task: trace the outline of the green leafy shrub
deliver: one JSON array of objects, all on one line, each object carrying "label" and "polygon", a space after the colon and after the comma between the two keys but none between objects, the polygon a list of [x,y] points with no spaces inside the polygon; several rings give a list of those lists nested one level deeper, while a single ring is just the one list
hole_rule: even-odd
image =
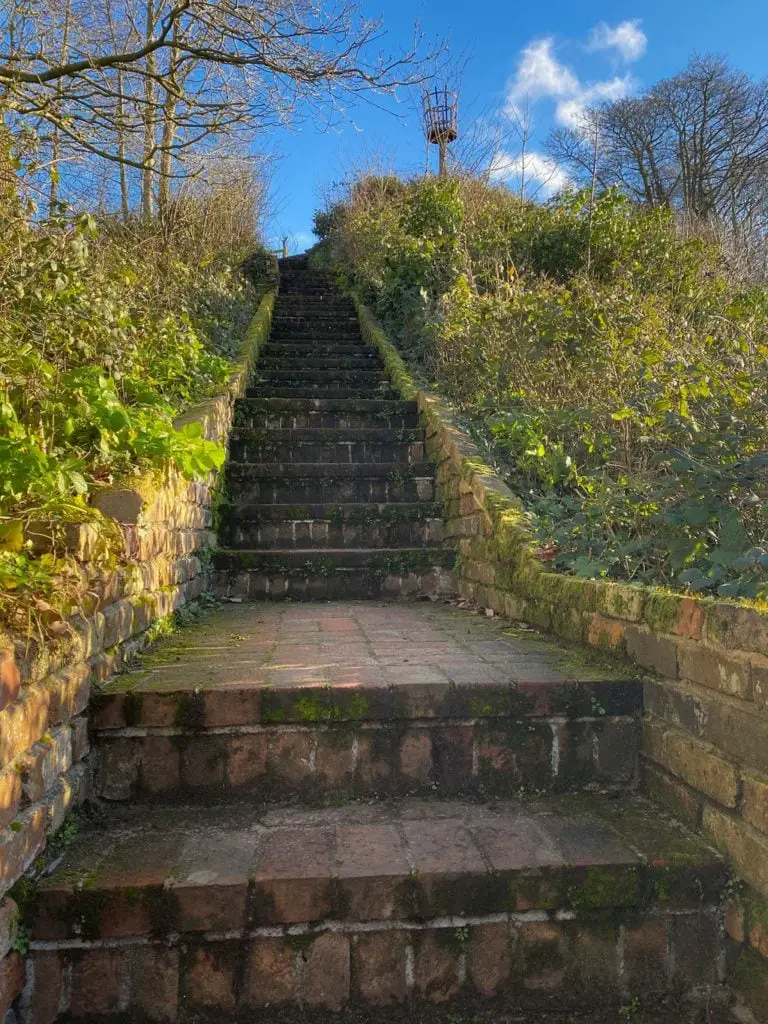
[{"label": "green leafy shrub", "polygon": [[729,282],[719,247],[699,239],[681,240],[670,213],[640,209],[614,189],[597,196],[591,209],[588,192],[566,192],[542,205],[524,202],[507,191],[470,180],[421,180],[408,183],[363,179],[321,221],[327,255],[373,307],[417,369],[434,382],[466,416],[530,512],[538,538],[558,569],[579,575],[668,585],[732,597],[768,598],[768,394],[768,291]]},{"label": "green leafy shrub", "polygon": [[[21,199],[7,176],[0,210],[0,616],[18,612],[38,600],[56,600],[61,607],[72,598],[61,544],[67,523],[97,523],[104,537],[103,556],[108,557],[114,531],[88,503],[93,490],[150,471],[178,470],[190,480],[222,465],[224,448],[205,439],[198,424],[174,429],[174,416],[198,400],[223,389],[232,371],[232,361],[255,305],[256,288],[236,269],[247,251],[201,246],[188,211],[180,243],[156,221],[127,223],[64,211],[46,223],[35,220],[35,208]],[[32,532],[50,537],[50,549],[40,556],[29,537]],[[205,230],[211,234],[209,209]]]}]

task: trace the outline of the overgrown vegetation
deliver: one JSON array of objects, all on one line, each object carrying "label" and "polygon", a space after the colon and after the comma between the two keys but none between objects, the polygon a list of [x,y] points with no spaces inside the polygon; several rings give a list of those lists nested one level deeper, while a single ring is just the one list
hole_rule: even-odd
[{"label": "overgrown vegetation", "polygon": [[257,245],[255,217],[232,218],[233,207],[243,211],[243,197],[222,190],[176,200],[162,222],[153,217],[126,221],[67,212],[62,206],[55,217],[40,222],[33,204],[21,198],[13,170],[22,170],[9,161],[4,168],[0,228],[0,616],[27,616],[34,605],[65,607],[80,587],[79,575],[61,554],[67,525],[92,521],[100,527],[101,556],[109,559],[116,530],[88,504],[93,490],[142,473],[174,467],[190,479],[222,465],[224,449],[202,438],[199,424],[174,429],[173,416],[199,399],[223,388],[255,302],[256,290],[237,269],[238,262]]},{"label": "overgrown vegetation", "polygon": [[709,241],[679,236],[672,213],[637,206],[616,190],[567,192],[540,206],[470,179],[400,180],[361,178],[315,220],[323,254],[375,310],[413,365],[434,382],[471,421],[505,467],[508,481],[526,505],[543,554],[560,570],[580,575],[668,585],[731,597],[768,597],[768,396],[768,289],[743,287],[730,278],[721,248]]}]

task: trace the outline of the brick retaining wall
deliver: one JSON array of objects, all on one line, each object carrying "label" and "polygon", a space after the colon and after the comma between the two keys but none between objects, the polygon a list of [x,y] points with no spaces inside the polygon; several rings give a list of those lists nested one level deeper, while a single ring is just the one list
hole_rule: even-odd
[{"label": "brick retaining wall", "polygon": [[478,449],[456,423],[454,415],[441,399],[419,388],[401,358],[369,311],[356,299],[364,338],[379,349],[391,378],[405,399],[416,400],[427,431],[427,453],[438,462],[437,481],[447,523],[447,539],[458,548],[457,580],[460,594],[513,620],[525,621],[576,643],[602,649],[631,660],[646,678],[644,689],[645,717],[642,755],[644,782],[648,794],[669,806],[689,827],[703,834],[728,857],[743,882],[734,892],[726,923],[732,940],[732,977],[757,1011],[768,1015],[768,607],[675,594],[655,588],[581,579],[547,571],[540,562],[522,504],[484,461]]},{"label": "brick retaining wall", "polygon": [[[94,561],[97,533],[91,524],[71,528],[68,548],[82,573],[82,613],[69,620],[69,632],[57,642],[41,643],[39,637],[0,635],[0,1018],[6,1012],[22,985],[21,941],[17,938],[18,914],[15,902],[6,893],[43,853],[50,838],[58,832],[70,811],[84,801],[90,790],[88,708],[93,683],[103,682],[141,649],[152,636],[152,627],[186,604],[199,598],[209,587],[208,549],[215,545],[212,518],[217,472],[192,483],[174,471],[161,478],[147,476],[131,487],[98,491],[91,504],[118,523],[123,545],[115,567],[105,568]],[[199,421],[205,438],[225,443],[230,429],[234,401],[245,389],[262,341],[268,336],[275,293],[265,295],[247,333],[226,391],[199,404],[177,419],[177,427]]]}]

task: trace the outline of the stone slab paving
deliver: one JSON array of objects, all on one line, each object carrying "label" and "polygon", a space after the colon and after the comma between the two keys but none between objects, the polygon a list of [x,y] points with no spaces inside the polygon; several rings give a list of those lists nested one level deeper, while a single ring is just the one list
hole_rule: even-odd
[{"label": "stone slab paving", "polygon": [[409,799],[391,803],[355,803],[320,809],[285,807],[170,808],[123,812],[84,836],[42,887],[30,933],[36,941],[186,933],[192,931],[218,932],[325,921],[415,921],[559,909],[637,907],[660,901],[666,910],[712,903],[728,877],[720,857],[637,796],[614,802],[573,796],[530,801],[502,800],[486,804],[469,801]]},{"label": "stone slab paving", "polygon": [[617,681],[626,678],[623,672],[548,642],[541,634],[481,616],[464,609],[441,603],[381,604],[373,602],[333,602],[321,605],[252,603],[227,605],[211,612],[200,622],[158,643],[137,669],[115,679],[104,692],[262,687],[331,686],[422,686],[426,684],[471,685],[517,684],[522,686]]}]

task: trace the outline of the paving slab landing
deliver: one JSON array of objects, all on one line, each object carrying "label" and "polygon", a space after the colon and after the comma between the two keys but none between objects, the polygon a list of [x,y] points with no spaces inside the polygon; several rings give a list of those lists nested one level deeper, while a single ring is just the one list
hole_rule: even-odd
[{"label": "paving slab landing", "polygon": [[333,602],[321,605],[257,603],[224,605],[206,614],[202,620],[157,643],[139,667],[115,679],[105,689],[106,693],[312,686],[350,687],[489,686],[549,687],[573,683],[623,682],[627,673],[548,641],[540,633],[447,604],[425,602],[381,604],[373,602]]}]

